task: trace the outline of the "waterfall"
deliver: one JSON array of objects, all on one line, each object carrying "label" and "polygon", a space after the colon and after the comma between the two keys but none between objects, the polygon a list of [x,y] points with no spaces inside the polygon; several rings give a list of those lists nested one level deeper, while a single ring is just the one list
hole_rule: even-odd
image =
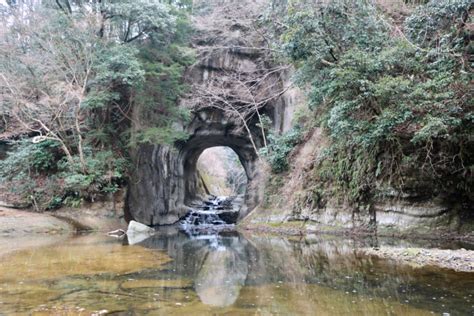
[{"label": "waterfall", "polygon": [[216,197],[212,196],[209,200],[205,201],[195,209],[190,210],[180,222],[180,227],[185,231],[191,235],[198,235],[204,233],[202,232],[209,233],[220,231],[223,229],[230,228],[235,225],[227,223],[222,217],[222,211],[228,209],[232,209],[232,199],[225,197]]}]

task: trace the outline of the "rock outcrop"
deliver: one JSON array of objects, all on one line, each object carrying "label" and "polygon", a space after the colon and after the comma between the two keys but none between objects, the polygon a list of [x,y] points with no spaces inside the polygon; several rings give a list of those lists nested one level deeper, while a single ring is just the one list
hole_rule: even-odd
[{"label": "rock outcrop", "polygon": [[329,143],[321,128],[317,128],[292,152],[290,172],[280,175],[273,175],[265,181],[267,190],[265,194],[266,203],[254,211],[246,220],[244,224],[249,227],[261,226],[270,224],[275,227],[281,227],[283,231],[287,225],[291,229],[297,227],[297,231],[316,232],[339,232],[376,233],[382,235],[418,236],[439,237],[443,235],[466,239],[474,240],[474,216],[469,207],[458,203],[449,203],[438,197],[424,194],[422,190],[415,190],[409,193],[398,192],[393,189],[384,191],[385,195],[356,203],[349,203],[345,197],[340,195],[328,196],[329,188],[324,193],[313,176],[317,172],[318,164],[318,158]]},{"label": "rock outcrop", "polygon": [[257,151],[263,144],[261,129],[258,124],[261,116],[265,115],[273,119],[277,131],[289,127],[292,114],[291,108],[286,102],[295,99],[295,91],[285,88],[285,82],[288,78],[287,67],[272,66],[265,45],[265,40],[253,26],[254,19],[262,12],[268,1],[206,1],[202,3],[202,12],[195,15],[194,24],[197,31],[193,43],[194,47],[198,54],[198,62],[187,70],[186,79],[192,86],[192,93],[181,101],[181,106],[191,109],[193,114],[191,121],[176,128],[189,134],[188,140],[178,143],[173,146],[145,144],[133,149],[131,155],[136,168],[129,186],[126,207],[126,217],[148,225],[174,224],[188,212],[188,205],[201,198],[199,190],[199,181],[196,164],[200,154],[207,148],[217,146],[228,146],[236,152],[244,168],[248,179],[245,200],[240,211],[240,218],[244,217],[262,200],[262,184],[258,166],[259,160]]}]

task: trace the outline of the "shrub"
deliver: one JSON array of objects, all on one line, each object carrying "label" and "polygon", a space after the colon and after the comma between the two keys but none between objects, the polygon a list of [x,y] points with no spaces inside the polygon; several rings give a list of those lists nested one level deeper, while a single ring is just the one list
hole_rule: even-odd
[{"label": "shrub", "polygon": [[268,135],[268,147],[261,150],[261,154],[266,157],[266,158],[270,164],[272,171],[276,173],[280,173],[285,171],[289,168],[288,160],[288,156],[291,151],[301,140],[301,131],[299,127],[296,127],[281,135],[277,135],[271,134]]},{"label": "shrub", "polygon": [[36,144],[29,139],[23,139],[17,143],[6,159],[0,161],[0,181],[9,183],[12,192],[21,196],[33,204],[36,209],[41,210],[57,208],[63,204],[78,206],[84,200],[92,201],[101,195],[115,192],[126,182],[128,166],[128,160],[123,157],[119,157],[111,151],[103,151],[95,152],[90,148],[85,148],[85,171],[80,163],[77,155],[73,156],[72,165],[62,154],[57,143],[50,141],[46,141]]},{"label": "shrub", "polygon": [[[432,1],[419,7],[405,22],[406,36],[394,37],[389,24],[370,1],[354,1],[336,0],[320,6],[305,5],[303,10],[289,10],[288,27],[283,37],[287,54],[298,67],[298,77],[301,85],[309,89],[309,102],[330,136],[333,144],[324,159],[318,176],[321,180],[335,184],[354,201],[366,198],[382,183],[395,186],[402,190],[418,182],[429,188],[432,194],[443,193],[472,196],[473,135],[473,96],[469,84],[473,78],[466,67],[469,63],[464,53],[468,44],[463,39],[463,29],[472,8],[472,1],[463,0],[445,1]],[[284,166],[283,158],[289,149],[284,147],[282,151],[274,151],[276,166]]]},{"label": "shrub", "polygon": [[79,157],[75,156],[72,164],[64,160],[60,161],[59,166],[60,173],[59,176],[64,179],[65,187],[65,195],[93,201],[102,194],[113,193],[117,191],[120,185],[126,182],[128,166],[128,159],[121,157],[116,157],[113,152],[109,151],[92,152],[90,148],[85,151],[86,155],[85,160],[86,170],[83,170],[79,161]]},{"label": "shrub", "polygon": [[48,171],[56,167],[56,163],[62,156],[58,143],[50,140],[48,140],[38,143],[34,143],[29,139],[23,139],[13,143],[13,146],[5,160],[0,160],[0,178],[4,180],[9,180],[23,177],[27,175],[36,174],[40,172]]}]

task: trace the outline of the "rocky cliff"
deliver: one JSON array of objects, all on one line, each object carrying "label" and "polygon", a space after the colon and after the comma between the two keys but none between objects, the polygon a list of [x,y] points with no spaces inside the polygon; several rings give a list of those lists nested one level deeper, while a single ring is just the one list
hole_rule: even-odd
[{"label": "rocky cliff", "polygon": [[198,175],[196,164],[201,153],[207,148],[215,146],[227,146],[233,149],[239,157],[248,179],[244,206],[241,211],[241,219],[254,210],[245,221],[245,225],[266,224],[278,225],[295,222],[305,229],[316,231],[327,230],[393,233],[471,233],[474,226],[472,207],[455,201],[448,202],[439,195],[432,195],[428,189],[430,184],[417,179],[417,172],[413,170],[406,184],[411,190],[397,191],[385,183],[377,183],[378,194],[368,199],[355,202],[337,192],[331,184],[322,186],[315,174],[321,169],[320,156],[330,143],[321,128],[309,127],[302,141],[289,156],[290,170],[282,174],[272,174],[259,158],[257,151],[266,143],[261,128],[262,117],[266,116],[271,119],[275,135],[288,130],[294,125],[293,119],[296,108],[305,104],[302,92],[290,85],[293,72],[291,67],[274,63],[268,44],[257,22],[267,7],[267,1],[197,1],[194,19],[195,34],[193,40],[193,47],[197,53],[197,62],[186,71],[186,79],[192,88],[190,94],[179,105],[192,110],[192,120],[177,128],[189,135],[188,139],[173,146],[161,145],[141,145],[133,151],[133,159],[137,169],[129,187],[127,212],[129,217],[150,225],[174,223],[188,211],[188,207],[201,197],[199,193],[202,183]]},{"label": "rocky cliff", "polygon": [[190,121],[175,128],[190,135],[187,140],[171,145],[143,144],[132,150],[132,159],[136,167],[128,190],[126,211],[127,217],[149,225],[170,224],[175,222],[186,214],[188,207],[199,198],[199,181],[196,164],[201,153],[207,148],[217,146],[228,146],[236,152],[244,168],[248,182],[245,197],[245,203],[241,211],[242,218],[262,201],[262,178],[260,173],[258,151],[264,141],[260,124],[263,116],[270,117],[277,130],[281,131],[290,127],[295,90],[287,88],[288,67],[274,64],[267,48],[265,40],[254,23],[269,1],[203,1],[196,9],[193,25],[196,31],[192,42],[197,55],[197,62],[186,71],[186,79],[191,87],[191,93],[180,101],[180,106],[191,110],[192,116]]},{"label": "rocky cliff", "polygon": [[[474,220],[471,206],[464,203],[447,202],[440,197],[426,195],[426,188],[405,193],[399,192],[394,189],[382,196],[377,196],[371,199],[357,203],[350,203],[348,197],[336,193],[334,187],[327,186],[323,192],[315,175],[320,167],[319,163],[321,154],[329,145],[328,139],[321,128],[315,128],[308,133],[301,144],[297,146],[290,156],[290,170],[282,174],[273,174],[269,171],[266,172],[266,183],[265,200],[245,221],[245,226],[251,227],[257,225],[298,228],[300,230],[319,232],[324,231],[389,234],[402,235],[422,235],[434,237],[443,234],[459,234],[469,238],[474,238]],[[379,183],[380,190],[384,189],[384,183]]]}]

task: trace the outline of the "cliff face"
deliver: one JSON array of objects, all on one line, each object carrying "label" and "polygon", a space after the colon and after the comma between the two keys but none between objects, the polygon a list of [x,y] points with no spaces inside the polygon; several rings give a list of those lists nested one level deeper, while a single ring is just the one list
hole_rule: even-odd
[{"label": "cliff face", "polygon": [[[314,230],[359,230],[392,233],[408,232],[430,234],[441,232],[470,233],[474,232],[474,195],[472,189],[472,125],[469,120],[472,113],[466,67],[470,58],[468,46],[473,5],[431,1],[426,6],[416,5],[405,13],[399,12],[386,3],[375,1],[373,11],[391,15],[396,21],[392,22],[376,13],[373,18],[386,24],[376,33],[357,23],[348,28],[349,20],[341,21],[339,11],[329,4],[325,9],[316,5],[302,6],[304,13],[295,5],[288,11],[287,30],[284,34],[288,54],[300,68],[300,75],[309,95],[308,101],[313,110],[308,112],[308,116],[317,116],[302,142],[290,155],[290,170],[286,173],[271,175],[267,183],[266,204],[248,218],[250,223],[299,221],[298,225]],[[441,51],[450,51],[455,45],[460,52],[456,56],[432,58]],[[344,42],[352,34],[356,39],[364,28],[364,42]],[[370,11],[365,7],[360,10],[361,21],[369,21]],[[441,124],[443,132],[429,128],[437,120],[441,122],[457,122]],[[452,41],[443,46],[440,39],[450,37]],[[352,10],[355,17],[357,8],[348,6],[343,11]],[[401,82],[409,82],[410,88],[406,91]],[[424,53],[419,54],[418,47],[424,47]],[[405,20],[398,13],[411,16]],[[399,30],[399,36],[392,33],[393,29]],[[326,57],[333,61],[326,65]],[[324,133],[329,134],[331,145]],[[445,81],[436,78],[453,78]],[[324,129],[313,128],[317,124]],[[448,21],[463,21],[457,24]],[[331,12],[337,12],[331,19]],[[432,26],[429,21],[437,21]]]},{"label": "cliff face", "polygon": [[[284,174],[274,175],[261,163],[256,152],[265,143],[259,125],[262,115],[270,118],[277,134],[292,128],[294,109],[305,102],[301,92],[295,88],[288,88],[292,73],[291,67],[273,64],[265,40],[255,22],[266,7],[268,1],[198,1],[194,19],[195,35],[193,39],[193,47],[197,53],[197,62],[186,71],[186,79],[192,88],[190,94],[181,100],[180,106],[192,109],[192,119],[176,128],[188,133],[188,139],[173,146],[146,144],[133,150],[132,155],[136,169],[129,186],[127,209],[128,217],[149,225],[172,224],[186,214],[190,205],[202,197],[203,183],[197,170],[197,159],[206,148],[217,146],[228,146],[236,152],[245,170],[248,181],[245,197],[245,203],[241,211],[241,219],[251,212],[244,222],[250,224],[273,223],[278,224],[295,221],[303,222],[306,229],[317,231],[326,230],[361,230],[365,231],[433,233],[437,231],[448,232],[472,232],[474,221],[468,207],[425,194],[428,183],[419,182],[409,194],[396,191],[377,183],[384,195],[363,202],[349,203],[347,197],[332,195],[330,186],[322,190],[315,175],[319,167],[319,156],[330,144],[322,129],[314,127],[290,155],[290,170]],[[417,182],[416,169],[411,177]]]},{"label": "cliff face", "polygon": [[[339,231],[372,232],[383,234],[415,234],[428,235],[449,233],[462,234],[474,239],[474,220],[471,206],[458,202],[447,202],[440,196],[425,195],[429,192],[428,183],[409,193],[399,192],[393,189],[389,192],[383,183],[378,184],[380,190],[385,190],[384,196],[374,197],[367,201],[356,203],[349,203],[347,197],[331,193],[334,187],[328,186],[323,192],[315,175],[320,167],[319,163],[321,152],[330,145],[328,139],[321,128],[315,128],[307,134],[304,140],[290,155],[290,170],[286,173],[277,175],[267,172],[265,197],[265,201],[246,218],[245,225],[286,225],[295,222],[301,229],[309,231]],[[416,172],[412,175],[416,180]]]},{"label": "cliff face", "polygon": [[178,128],[189,135],[188,139],[173,146],[145,144],[139,146],[132,151],[133,162],[136,167],[129,185],[126,210],[127,217],[149,225],[172,224],[187,213],[189,205],[199,198],[199,178],[196,166],[200,154],[207,148],[217,146],[228,146],[236,152],[245,170],[248,182],[245,197],[245,203],[239,214],[243,217],[262,201],[262,179],[258,164],[259,159],[257,153],[263,142],[261,129],[258,125],[263,114],[270,117],[279,131],[289,128],[294,105],[287,102],[294,99],[295,92],[285,88],[288,80],[287,67],[274,66],[265,47],[266,43],[253,23],[265,7],[268,1],[205,1],[197,10],[194,20],[195,33],[193,44],[197,54],[197,62],[186,71],[186,79],[191,86],[191,93],[181,100],[180,106],[192,109],[192,119]]}]

